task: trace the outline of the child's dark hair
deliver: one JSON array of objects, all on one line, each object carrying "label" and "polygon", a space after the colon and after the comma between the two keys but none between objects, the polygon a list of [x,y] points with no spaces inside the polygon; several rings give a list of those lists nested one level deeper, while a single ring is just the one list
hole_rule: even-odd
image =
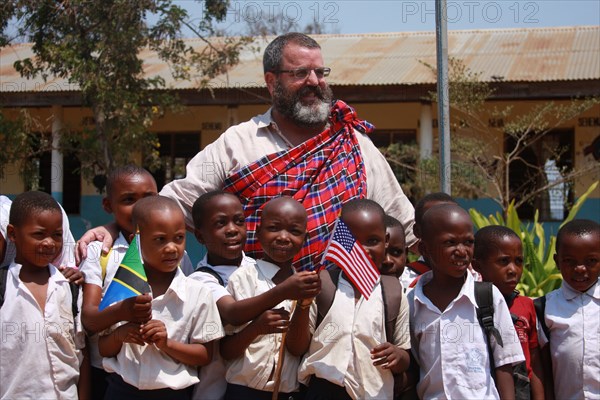
[{"label": "child's dark hair", "polygon": [[514,231],[507,227],[498,225],[491,225],[482,228],[477,231],[474,237],[475,238],[474,247],[474,259],[484,260],[496,247],[496,243],[506,237],[513,237],[520,240],[519,236]]},{"label": "child's dark hair", "polygon": [[567,223],[560,228],[557,234],[556,241],[556,251],[558,251],[561,244],[564,236],[569,235],[580,237],[587,235],[595,234],[600,236],[600,224],[594,221],[586,219],[576,219]]},{"label": "child's dark hair", "polygon": [[232,193],[220,190],[212,191],[202,194],[194,203],[192,209],[192,216],[195,228],[199,228],[201,226],[206,214],[206,206],[209,201],[216,197],[223,196],[231,196],[239,200],[239,198]]},{"label": "child's dark hair", "polygon": [[62,214],[61,208],[54,198],[45,192],[35,191],[29,191],[20,194],[14,199],[11,205],[9,217],[9,223],[15,226],[19,226],[23,224],[26,219],[33,214],[40,213],[46,211],[54,211]]},{"label": "child's dark hair", "polygon": [[368,199],[353,199],[343,204],[341,212],[341,219],[343,220],[345,215],[352,212],[361,211],[372,211],[381,216],[381,220],[385,223],[385,217],[386,215],[384,209],[376,202],[372,200]]},{"label": "child's dark hair", "polygon": [[150,172],[143,168],[134,164],[128,164],[126,165],[117,167],[113,169],[109,172],[107,176],[106,187],[106,193],[109,198],[112,194],[113,186],[117,180],[124,176],[139,175],[146,175],[150,177],[154,180],[154,177],[150,173]]},{"label": "child's dark hair", "polygon": [[415,207],[415,224],[422,224],[423,215],[425,211],[425,207],[428,203],[433,202],[447,203],[454,204],[459,204],[451,196],[443,192],[435,192],[426,195],[418,201]]},{"label": "child's dark hair", "polygon": [[158,196],[151,196],[140,199],[135,204],[132,213],[132,219],[135,226],[145,225],[149,220],[151,211],[168,209],[182,212],[175,200],[164,196],[156,195]]},{"label": "child's dark hair", "polygon": [[395,218],[387,214],[385,216],[385,224],[386,228],[402,227],[403,229],[403,226],[401,222]]}]

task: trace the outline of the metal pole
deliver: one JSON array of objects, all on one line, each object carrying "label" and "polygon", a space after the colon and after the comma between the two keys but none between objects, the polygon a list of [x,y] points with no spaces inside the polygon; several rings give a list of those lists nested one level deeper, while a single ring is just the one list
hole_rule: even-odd
[{"label": "metal pole", "polygon": [[438,123],[440,166],[440,190],[451,195],[451,155],[449,121],[448,67],[448,51],[447,28],[447,7],[446,0],[436,0],[435,4],[436,26],[437,80],[438,108]]}]

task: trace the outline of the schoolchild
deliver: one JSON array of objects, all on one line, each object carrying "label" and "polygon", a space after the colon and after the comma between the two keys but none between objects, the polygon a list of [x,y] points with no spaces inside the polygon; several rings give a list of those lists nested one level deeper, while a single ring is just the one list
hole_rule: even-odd
[{"label": "schoolchild", "polygon": [[386,275],[394,275],[399,278],[401,277],[406,266],[407,258],[407,251],[408,251],[405,240],[405,233],[402,225],[398,220],[386,214],[385,218],[386,232],[389,238],[389,240],[386,246],[385,257],[381,266],[381,274]]},{"label": "schoolchild", "polygon": [[186,230],[183,213],[173,200],[159,196],[151,196],[139,200],[133,208],[133,222],[139,229],[139,244],[145,272],[151,291],[151,320],[142,323],[120,322],[101,334],[99,341],[99,352],[104,357],[103,366],[109,374],[105,399],[190,399],[192,386],[198,382],[197,367],[209,364],[212,356],[212,341],[220,338],[223,334],[221,322],[210,290],[200,283],[185,276],[179,267],[185,246]]},{"label": "schoolchild", "polygon": [[142,323],[148,321],[151,317],[151,297],[147,294],[138,296],[113,305],[101,311],[98,307],[126,252],[135,230],[132,219],[132,210],[137,201],[143,198],[158,195],[157,188],[154,178],[148,171],[135,165],[128,165],[114,169],[107,177],[106,194],[102,201],[103,207],[106,212],[113,215],[119,230],[119,236],[106,256],[100,257],[101,242],[93,242],[88,245],[88,256],[81,264],[79,269],[85,273],[86,281],[83,287],[83,300],[82,321],[88,335],[88,347],[90,352],[92,383],[92,399],[97,400],[103,400],[107,384],[106,379],[108,375],[102,367],[102,358],[98,351],[98,338],[96,333],[104,330],[121,321],[126,321]]},{"label": "schoolchild", "polygon": [[548,330],[548,335],[540,333],[540,341],[551,358],[552,374],[548,373],[545,378],[553,385],[555,399],[600,399],[600,286],[598,282],[600,271],[600,224],[594,221],[581,219],[568,222],[559,230],[556,240],[556,252],[554,259],[563,279],[561,287],[545,295],[545,312],[540,313],[540,323]]},{"label": "schoolchild", "polygon": [[484,282],[492,282],[504,297],[508,306],[525,357],[527,374],[530,381],[530,399],[544,399],[543,370],[537,332],[537,319],[533,302],[529,297],[521,296],[516,289],[523,272],[523,254],[522,243],[518,235],[506,226],[492,225],[479,229],[475,236],[473,268],[480,273]]},{"label": "schoolchild", "polygon": [[[74,257],[74,251],[75,241],[70,230],[69,221],[63,208],[59,205],[61,210],[63,221],[63,244],[62,251],[58,254],[56,259],[52,260],[52,264],[57,267],[70,282],[80,285],[84,282],[83,274],[76,268]],[[7,227],[9,223],[9,217],[12,201],[4,195],[0,195],[0,267],[6,267],[14,260],[15,254],[14,244],[7,238]]]},{"label": "schoolchild", "polygon": [[[207,254],[198,264],[197,270],[189,277],[200,281],[210,288],[224,324],[241,325],[258,317],[266,310],[275,307],[284,300],[301,298],[310,286],[316,287],[316,280],[314,274],[303,272],[295,274],[280,284],[267,291],[256,296],[237,301],[226,289],[230,276],[238,267],[247,268],[256,268],[254,259],[247,257],[243,251],[246,240],[246,228],[244,211],[241,203],[235,195],[221,191],[214,191],[202,195],[195,201],[192,211],[195,227],[195,235],[198,241],[206,246]],[[225,378],[225,364],[219,353],[219,342],[215,341],[212,363],[200,369],[200,381],[194,388],[194,399],[211,400],[219,400],[223,398],[227,385]]]},{"label": "schoolchild", "polygon": [[[278,362],[283,335],[289,325],[289,317],[293,302],[289,300],[284,300],[271,309],[265,311],[247,325],[235,328],[234,333],[221,340],[221,355],[228,361],[226,374],[227,388],[225,399],[271,399],[275,386],[275,370]],[[263,209],[260,224],[257,230],[257,236],[265,255],[263,259],[257,260],[255,265],[241,266],[230,276],[228,290],[236,300],[247,299],[257,296],[285,283],[294,273],[292,262],[302,247],[306,238],[307,214],[303,206],[291,197],[281,197],[268,202]],[[291,354],[284,348],[279,391],[279,399],[300,399],[297,371],[300,358]],[[307,272],[308,281],[305,297],[309,299],[317,295],[320,286],[316,272]]]},{"label": "schoolchild", "polygon": [[[384,295],[381,284],[376,285],[368,301],[361,294],[355,286],[341,272],[331,305],[320,321],[318,315],[324,313],[315,307],[297,308],[293,317],[289,335],[288,348],[293,354],[300,355],[306,352],[299,370],[299,380],[308,387],[305,399],[392,399],[394,390],[394,375],[404,374],[409,364],[410,337],[408,330],[408,306],[406,298],[401,298],[395,313],[396,317],[389,334],[386,330]],[[382,207],[372,200],[356,199],[343,204],[340,220],[344,222],[354,237],[363,247],[376,266],[380,269],[384,260],[386,244],[389,240],[385,226],[385,214]],[[392,279],[396,286],[397,294],[403,297],[399,283],[394,275]],[[322,271],[321,279],[324,285],[329,272]],[[318,297],[315,304],[325,304]]]},{"label": "schoolchild", "polygon": [[[429,209],[437,205],[446,204],[457,204],[455,200],[448,194],[441,192],[435,192],[426,195],[418,201],[415,207],[415,223],[413,228],[413,232],[419,241],[422,234],[420,234],[424,213]],[[412,289],[416,284],[420,275],[430,270],[427,260],[421,255],[418,260],[408,263],[405,267],[400,278],[401,283],[405,293]]]},{"label": "schoolchild", "polygon": [[[489,399],[493,398],[514,399],[514,388],[512,370],[512,365],[525,360],[504,298],[498,290],[493,287],[493,321],[502,341],[503,347],[495,337],[490,340],[492,354],[488,351],[486,335],[478,320],[473,276],[468,270],[473,254],[474,239],[472,222],[467,212],[457,205],[443,204],[429,209],[423,216],[419,249],[428,262],[432,270],[422,275],[415,288],[408,296],[410,305],[412,346],[413,354],[420,366],[420,381],[416,387],[419,398]],[[495,366],[495,380],[493,379],[491,365]]]},{"label": "schoolchild", "polygon": [[0,398],[7,399],[27,398],[42,399],[78,399],[78,384],[83,389],[87,382],[80,380],[80,364],[82,360],[82,349],[85,343],[83,331],[77,317],[79,303],[73,306],[73,295],[68,281],[51,262],[61,254],[63,243],[63,225],[61,209],[56,201],[47,193],[31,191],[19,194],[11,205],[7,236],[15,248],[15,258],[8,268],[3,304],[0,313],[0,322],[2,338],[0,345]]}]

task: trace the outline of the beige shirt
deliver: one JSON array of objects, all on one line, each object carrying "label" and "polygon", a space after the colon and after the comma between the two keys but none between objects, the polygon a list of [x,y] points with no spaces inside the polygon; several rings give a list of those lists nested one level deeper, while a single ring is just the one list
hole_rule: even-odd
[{"label": "beige shirt", "polygon": [[[176,275],[165,293],[152,300],[152,318],[161,321],[165,324],[169,338],[184,343],[206,343],[222,337],[224,333],[218,311],[210,290],[199,282],[185,277],[181,270],[177,269]],[[103,359],[103,365],[106,371],[118,373],[124,381],[142,390],[149,390],[165,388],[182,389],[195,384],[199,381],[196,367],[187,365],[177,361],[159,350],[153,345],[147,345],[142,346],[125,342],[117,356]]]},{"label": "beige shirt", "polygon": [[85,339],[79,320],[81,312],[74,321],[72,309],[72,296],[68,281],[54,266],[50,265],[50,277],[48,281],[45,309],[43,313],[32,294],[19,277],[21,265],[13,262],[9,268],[6,285],[5,300],[0,312],[1,339],[0,346],[0,398],[5,399],[77,399],[77,387],[81,357],[80,349],[84,347]]},{"label": "beige shirt", "polygon": [[[227,177],[241,168],[267,155],[292,148],[271,117],[271,113],[269,109],[265,114],[259,115],[244,123],[231,127],[214,142],[209,145],[194,157],[187,165],[185,178],[173,181],[163,187],[160,194],[177,200],[186,216],[187,226],[193,226],[191,211],[194,201],[203,193],[221,189]],[[411,230],[414,223],[414,208],[403,192],[385,158],[366,135],[356,132],[366,169],[367,183],[367,198],[375,201],[381,205],[388,214],[398,219],[403,225],[407,234],[406,241],[409,246],[417,241]]]},{"label": "beige shirt", "polygon": [[[313,334],[309,349],[302,361],[299,371],[299,381],[308,385],[311,374],[346,388],[347,393],[354,399],[392,399],[394,380],[391,371],[373,365],[370,352],[372,348],[386,341],[383,300],[380,283],[376,286],[370,299],[366,300],[362,297],[355,303],[353,286],[341,275],[332,306],[319,325],[315,330],[317,315],[316,308],[311,308],[310,329]],[[407,299],[403,296],[393,336],[395,345],[405,350],[410,350],[409,318],[409,309]]]},{"label": "beige shirt", "polygon": [[[245,351],[243,356],[239,358],[226,363],[227,368],[226,377],[226,382],[265,391],[273,391],[274,383],[273,377],[282,340],[282,334],[269,334],[258,336]],[[257,260],[256,265],[244,265],[238,268],[229,278],[228,289],[234,298],[238,300],[254,297],[267,291],[275,286],[272,279],[279,270],[278,266],[263,260]],[[293,356],[286,349],[282,370],[280,392],[286,393],[295,391],[299,388],[297,374],[300,358]],[[276,306],[291,311],[292,301],[287,300]],[[241,331],[246,325],[236,328],[235,332]]]}]

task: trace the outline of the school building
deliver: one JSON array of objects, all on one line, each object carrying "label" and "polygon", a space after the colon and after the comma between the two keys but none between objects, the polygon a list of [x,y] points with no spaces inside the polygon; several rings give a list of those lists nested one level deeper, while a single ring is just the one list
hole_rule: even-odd
[{"label": "school building", "polygon": [[[423,99],[435,88],[436,76],[425,64],[436,65],[435,32],[398,32],[400,33],[314,35],[322,47],[325,64],[333,70],[328,79],[336,98],[344,100],[356,108],[359,116],[377,126],[371,139],[380,147],[390,143],[417,141],[422,156],[437,156],[437,105]],[[495,91],[488,103],[489,107],[513,106],[516,111],[550,101],[561,103],[575,97],[600,96],[600,26],[573,26],[569,27],[449,31],[449,55],[463,61],[472,71],[481,73],[481,79],[490,82]],[[188,81],[176,81],[171,77],[169,67],[148,51],[142,54],[148,76],[161,75],[186,106],[183,112],[167,115],[155,122],[150,129],[158,134],[164,168],[155,175],[160,187],[165,183],[184,176],[186,163],[199,151],[218,137],[226,128],[264,112],[270,104],[262,73],[262,54],[267,42],[258,38],[254,45],[242,52],[239,65],[209,82],[209,88],[198,90],[199,77]],[[21,78],[12,66],[15,61],[32,55],[30,44],[19,44],[0,50],[0,111],[10,117],[25,108],[45,125],[44,135],[57,134],[62,129],[80,130],[95,124],[91,111],[83,106],[77,86],[63,79],[49,77],[47,81]],[[39,164],[42,187],[62,202],[69,215],[76,236],[88,227],[103,223],[110,218],[100,207],[101,199],[94,186],[84,181],[76,174],[77,160],[55,152],[32,162]],[[596,106],[550,133],[546,140],[557,141],[567,149],[569,163],[574,167],[600,162],[600,105]],[[26,189],[15,168],[8,167],[0,184],[0,193],[12,196]],[[596,189],[578,216],[600,221],[600,189]],[[600,168],[576,181],[574,191],[562,195],[576,198],[600,177]],[[462,199],[465,206],[473,206],[485,212],[493,212],[499,208],[489,199]],[[549,222],[563,218],[560,197],[545,218]],[[506,149],[490,145],[490,152],[501,153]],[[192,46],[202,47],[202,41],[193,39],[188,41]],[[543,160],[543,148],[538,147],[536,156]],[[496,126],[503,121],[489,120],[489,126]]]}]

